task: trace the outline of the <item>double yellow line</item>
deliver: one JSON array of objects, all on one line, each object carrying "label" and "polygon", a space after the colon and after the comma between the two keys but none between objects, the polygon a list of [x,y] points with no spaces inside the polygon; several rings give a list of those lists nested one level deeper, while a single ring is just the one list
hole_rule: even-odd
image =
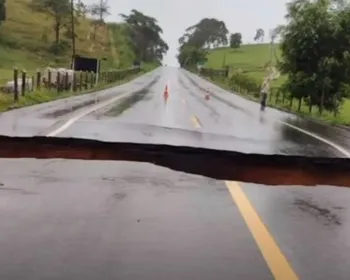
[{"label": "double yellow line", "polygon": [[[278,246],[276,242],[262,221],[254,208],[238,183],[226,181],[226,185],[230,193],[233,200],[237,206],[243,218],[263,256],[275,280],[298,280],[298,277]],[[202,126],[199,120],[196,116],[192,116],[192,124],[197,128],[201,128]]]}]

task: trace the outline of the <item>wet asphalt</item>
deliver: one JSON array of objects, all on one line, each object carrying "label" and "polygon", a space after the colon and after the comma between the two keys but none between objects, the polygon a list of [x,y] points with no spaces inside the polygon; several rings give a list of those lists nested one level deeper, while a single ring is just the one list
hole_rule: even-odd
[{"label": "wet asphalt", "polygon": [[[0,160],[0,279],[223,279],[274,279],[271,268],[256,241],[261,232],[251,232],[237,204],[230,194],[226,182],[174,171],[147,163],[113,162],[94,162],[55,159],[51,160]],[[350,151],[349,132],[299,119],[286,113],[269,108],[261,115],[258,105],[226,91],[186,71],[165,66],[124,85],[86,96],[79,96],[0,114],[0,130],[2,134],[27,136],[48,134],[93,105],[119,95],[119,100],[82,117],[57,135],[63,137],[75,137],[114,141],[171,144],[269,154],[292,154],[311,156],[345,156],[341,152],[318,139],[289,126],[295,125]],[[276,187],[238,183],[299,279],[350,279],[350,190],[336,187],[304,187],[300,186]],[[167,84],[170,98],[164,103],[163,92]],[[208,91],[212,94],[208,101],[204,97]]]}]

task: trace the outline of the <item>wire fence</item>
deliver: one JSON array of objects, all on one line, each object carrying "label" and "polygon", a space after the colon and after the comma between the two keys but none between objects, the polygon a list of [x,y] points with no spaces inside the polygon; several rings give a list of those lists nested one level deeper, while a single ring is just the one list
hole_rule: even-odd
[{"label": "wire fence", "polygon": [[102,72],[99,73],[75,71],[68,69],[53,69],[48,68],[43,71],[37,71],[34,73],[29,73],[24,70],[14,69],[13,72],[13,80],[8,82],[0,87],[0,92],[7,94],[13,94],[13,98],[15,102],[19,101],[20,97],[25,95],[44,90],[44,91],[61,93],[66,92],[70,92],[77,93],[87,91],[102,86],[116,83],[141,72],[143,69],[138,67],[128,69]]},{"label": "wire fence", "polygon": [[[230,74],[228,69],[219,69],[201,68],[198,70],[192,69],[187,69],[213,81],[225,86],[228,89],[239,93],[249,97],[255,101],[259,100],[262,82],[243,73],[236,72]],[[294,97],[289,93],[285,91],[280,87],[271,87],[268,99],[270,106],[282,108],[287,110],[305,114],[312,114],[314,110],[314,107],[317,107],[320,114],[324,111],[318,106],[310,104],[310,96],[298,98]],[[339,101],[335,100],[334,108],[331,112],[335,118],[339,114],[340,106]]]}]

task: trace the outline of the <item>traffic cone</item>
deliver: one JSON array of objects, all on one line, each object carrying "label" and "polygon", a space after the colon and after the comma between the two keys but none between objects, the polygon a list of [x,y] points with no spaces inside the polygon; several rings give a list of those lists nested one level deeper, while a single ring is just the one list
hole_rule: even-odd
[{"label": "traffic cone", "polygon": [[164,99],[167,100],[169,96],[168,88],[167,84],[164,91]]}]

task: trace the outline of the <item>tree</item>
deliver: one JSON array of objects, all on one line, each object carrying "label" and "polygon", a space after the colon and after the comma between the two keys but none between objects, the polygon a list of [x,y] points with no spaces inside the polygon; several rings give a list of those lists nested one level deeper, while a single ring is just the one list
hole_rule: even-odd
[{"label": "tree", "polygon": [[350,39],[350,8],[348,4],[334,6],[335,1],[321,0],[316,0],[312,1],[304,0],[296,0],[288,5],[287,24],[283,32],[281,48],[282,52],[282,60],[280,67],[282,73],[286,74],[288,78],[283,87],[293,96],[300,100],[305,99],[311,105],[318,105],[321,114],[323,109],[332,110],[336,109],[339,105],[344,97],[348,94],[346,85],[350,84],[350,54],[348,50],[348,43]]},{"label": "tree", "polygon": [[163,55],[168,51],[169,47],[163,40],[160,36],[163,32],[156,19],[152,17],[146,15],[138,11],[133,9],[129,15],[121,14],[125,22],[126,26],[126,31],[129,38],[132,46],[138,59],[144,61],[153,61],[157,60],[160,61],[163,59]]},{"label": "tree", "polygon": [[110,15],[110,8],[108,5],[108,0],[99,0],[101,1],[97,4],[92,4],[90,7],[90,11],[92,15],[97,16],[100,22],[103,23],[104,21],[105,16]]},{"label": "tree", "polygon": [[254,41],[258,42],[260,39],[260,42],[263,42],[265,34],[265,33],[263,29],[260,28],[256,30],[256,34],[254,38]]},{"label": "tree", "polygon": [[205,18],[196,24],[187,28],[185,33],[180,39],[180,41],[185,41],[190,44],[201,48],[203,47],[208,48],[222,46],[226,46],[228,43],[227,36],[229,32],[224,22],[218,20],[214,18]]},{"label": "tree", "polygon": [[187,44],[180,47],[178,56],[177,57],[180,67],[193,66],[194,66],[198,64],[203,64],[207,59],[207,52],[204,50],[195,46],[192,46]]},{"label": "tree", "polygon": [[195,66],[197,64],[203,64],[206,60],[207,53],[204,49],[209,49],[213,47],[224,46],[228,45],[228,36],[229,31],[226,27],[225,23],[214,18],[204,18],[196,24],[187,28],[185,31],[184,35],[179,38],[179,45],[180,43],[179,52],[177,58],[181,67]]},{"label": "tree", "polygon": [[69,0],[32,0],[33,8],[42,12],[44,12],[50,15],[54,20],[54,24],[53,28],[55,33],[55,42],[57,46],[60,42],[60,32],[62,28],[66,25],[70,18],[71,11],[70,4]]},{"label": "tree", "polygon": [[0,0],[0,26],[2,22],[6,20],[6,1],[4,0]]},{"label": "tree", "polygon": [[78,0],[78,1],[75,6],[75,12],[77,16],[77,17],[81,17],[85,18],[87,13],[88,13],[89,9],[88,8],[81,0]]},{"label": "tree", "polygon": [[97,27],[103,25],[105,16],[110,15],[110,8],[108,5],[108,0],[99,0],[101,1],[97,4],[93,4],[88,8],[89,12],[93,17],[97,17],[98,18],[93,21],[94,27],[93,37],[94,41],[96,39],[96,35]]},{"label": "tree", "polygon": [[231,34],[230,39],[230,47],[233,48],[239,48],[242,43],[242,34],[240,33],[233,33],[235,34]]}]

